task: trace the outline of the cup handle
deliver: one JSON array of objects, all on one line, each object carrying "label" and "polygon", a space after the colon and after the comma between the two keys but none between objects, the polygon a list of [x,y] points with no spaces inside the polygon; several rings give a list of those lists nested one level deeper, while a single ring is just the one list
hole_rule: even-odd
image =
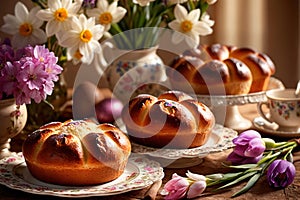
[{"label": "cup handle", "polygon": [[257,106],[257,109],[260,116],[264,118],[264,119],[270,123],[274,123],[271,121],[270,120],[266,115],[263,110],[263,106],[267,106],[269,109],[269,104],[266,102],[259,102]]}]

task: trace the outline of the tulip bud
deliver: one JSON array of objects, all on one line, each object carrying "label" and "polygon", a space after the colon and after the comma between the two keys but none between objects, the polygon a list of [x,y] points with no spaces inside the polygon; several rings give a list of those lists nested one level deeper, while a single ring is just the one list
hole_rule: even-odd
[{"label": "tulip bud", "polygon": [[278,160],[273,161],[269,167],[267,173],[267,177],[269,185],[276,188],[284,188],[291,184],[293,182],[296,172],[295,166],[292,163],[285,160],[278,159]]},{"label": "tulip bud", "polygon": [[270,149],[275,147],[276,145],[276,143],[273,139],[269,138],[262,138],[263,142],[264,141],[266,149]]}]

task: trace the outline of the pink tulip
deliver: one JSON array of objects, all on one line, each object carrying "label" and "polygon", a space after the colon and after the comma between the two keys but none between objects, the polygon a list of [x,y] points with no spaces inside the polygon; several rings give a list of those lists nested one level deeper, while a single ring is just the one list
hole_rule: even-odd
[{"label": "pink tulip", "polygon": [[172,179],[167,182],[164,187],[164,190],[168,193],[166,197],[164,198],[167,200],[175,200],[180,199],[185,197],[187,190],[189,186],[189,183],[186,178],[180,176],[175,173],[172,175]]},{"label": "pink tulip", "polygon": [[198,196],[203,193],[206,188],[206,181],[197,181],[193,183],[192,183],[187,193],[187,198],[194,198]]}]

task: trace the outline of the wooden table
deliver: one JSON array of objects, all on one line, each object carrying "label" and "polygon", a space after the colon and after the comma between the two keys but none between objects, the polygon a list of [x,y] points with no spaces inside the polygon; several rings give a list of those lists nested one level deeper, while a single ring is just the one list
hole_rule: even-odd
[{"label": "wooden table", "polygon": [[[296,167],[297,171],[295,179],[293,184],[284,189],[277,190],[270,188],[267,182],[265,177],[261,178],[257,184],[247,193],[235,198],[236,199],[252,199],[269,200],[298,199],[300,196],[300,152],[296,152],[294,155],[294,163]],[[202,174],[206,174],[228,172],[229,169],[224,167],[221,163],[226,160],[227,155],[233,150],[229,149],[220,153],[211,154],[204,158],[204,162],[199,165],[192,167],[181,169],[170,169],[166,168],[164,169],[165,175],[164,179],[162,181],[162,185],[155,199],[163,199],[164,197],[159,194],[161,189],[166,182],[170,179],[173,173],[176,173],[183,176],[188,169],[192,172]],[[65,198],[49,196],[44,196],[32,194],[10,189],[5,186],[0,185],[0,200],[7,200],[18,199],[22,200],[49,199],[67,199]],[[105,197],[89,197],[84,199],[90,200],[95,199],[114,199],[118,200],[127,199],[143,199],[148,190],[152,187],[149,187],[141,190],[133,191],[118,195]],[[215,200],[218,199],[230,199],[230,196],[237,191],[242,188],[244,184],[243,183],[235,186],[226,191],[222,191],[222,193],[211,195],[207,195],[197,199]],[[256,105],[251,104],[239,107],[241,114],[246,118],[252,120],[257,116]],[[277,140],[285,140],[287,139],[281,138],[274,138]],[[144,199],[151,199],[149,196]]]}]

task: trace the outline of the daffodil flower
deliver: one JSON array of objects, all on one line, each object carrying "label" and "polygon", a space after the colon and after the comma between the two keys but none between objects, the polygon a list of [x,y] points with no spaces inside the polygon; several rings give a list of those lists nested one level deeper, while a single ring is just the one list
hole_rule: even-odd
[{"label": "daffodil flower", "polygon": [[88,64],[91,63],[94,57],[94,52],[102,51],[101,46],[98,40],[103,36],[104,28],[101,24],[95,25],[95,18],[92,17],[87,19],[85,15],[81,14],[78,18],[73,16],[72,24],[72,28],[69,30],[64,32],[59,39],[60,45],[67,48],[70,55],[74,58]]},{"label": "daffodil flower", "polygon": [[40,10],[37,14],[37,17],[42,20],[47,21],[46,28],[46,32],[48,37],[58,33],[59,31],[63,31],[69,29],[71,25],[71,19],[72,17],[77,15],[78,11],[81,9],[82,1],[83,0],[76,0],[73,4],[73,0],[49,0],[48,3],[48,7],[49,8]]},{"label": "daffodil flower", "polygon": [[176,19],[170,22],[168,25],[170,28],[179,32],[175,32],[172,37],[172,42],[176,43],[174,44],[181,42],[184,38],[190,46],[194,47],[198,45],[200,41],[199,35],[204,36],[209,34],[213,32],[210,26],[206,23],[202,21],[199,21],[200,15],[200,9],[198,9],[192,10],[189,14],[185,7],[180,5],[181,4],[177,4],[174,10],[174,14]]},{"label": "daffodil flower", "polygon": [[112,23],[117,23],[125,16],[126,12],[127,12],[125,8],[119,6],[118,8],[117,3],[119,2],[115,1],[113,1],[110,5],[107,0],[102,0],[97,2],[97,8],[87,10],[87,15],[90,17],[95,17],[96,21],[96,23],[98,23],[104,26],[105,28],[105,32],[107,32],[110,28]]},{"label": "daffodil flower", "polygon": [[35,17],[36,13],[41,9],[38,7],[34,7],[29,12],[27,8],[22,2],[18,2],[15,7],[15,15],[8,14],[3,17],[4,21],[4,26],[3,24],[0,30],[8,34],[13,35],[12,40],[12,46],[16,48],[20,48],[24,47],[29,44],[33,45],[45,43],[47,39],[45,32],[41,28],[43,21]]}]

